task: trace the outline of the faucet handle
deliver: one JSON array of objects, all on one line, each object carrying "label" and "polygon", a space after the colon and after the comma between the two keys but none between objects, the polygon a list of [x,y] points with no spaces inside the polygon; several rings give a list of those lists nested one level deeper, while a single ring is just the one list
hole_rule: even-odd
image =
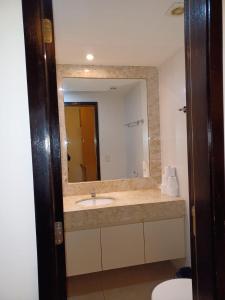
[{"label": "faucet handle", "polygon": [[91,197],[94,198],[96,197],[96,192],[91,192]]}]

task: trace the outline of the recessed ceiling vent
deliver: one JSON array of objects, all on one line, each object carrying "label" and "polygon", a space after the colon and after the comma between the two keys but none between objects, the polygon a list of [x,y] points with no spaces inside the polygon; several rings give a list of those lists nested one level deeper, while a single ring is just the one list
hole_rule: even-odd
[{"label": "recessed ceiling vent", "polygon": [[172,16],[182,16],[184,13],[184,3],[182,2],[175,2],[169,9],[166,14]]}]

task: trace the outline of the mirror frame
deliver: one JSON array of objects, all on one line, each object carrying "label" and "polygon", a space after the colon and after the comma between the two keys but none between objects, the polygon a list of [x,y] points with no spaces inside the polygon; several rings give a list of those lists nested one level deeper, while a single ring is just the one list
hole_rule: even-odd
[{"label": "mirror frame", "polygon": [[[158,71],[156,67],[152,67],[100,66],[70,65],[57,65],[58,104],[59,108],[60,133],[61,141],[61,153],[63,192],[64,196],[83,194],[89,194],[93,191],[97,193],[101,191],[101,193],[105,192],[120,191],[131,189],[139,189],[156,187],[161,181],[161,158],[160,135],[159,102]],[[150,177],[142,178],[121,179],[109,180],[86,182],[72,183],[68,181],[67,151],[66,140],[65,115],[64,112],[64,103],[63,80],[65,78],[78,78],[101,79],[143,79],[146,81],[147,95],[148,130],[149,140],[149,171]]]}]

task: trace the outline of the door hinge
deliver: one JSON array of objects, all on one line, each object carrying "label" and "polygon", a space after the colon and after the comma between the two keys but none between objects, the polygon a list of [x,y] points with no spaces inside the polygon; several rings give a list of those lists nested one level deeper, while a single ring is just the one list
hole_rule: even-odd
[{"label": "door hinge", "polygon": [[192,212],[192,229],[194,237],[196,237],[196,214],[195,205],[193,205],[191,210]]},{"label": "door hinge", "polygon": [[62,222],[55,222],[55,243],[56,245],[60,245],[63,244],[64,240],[63,226]]},{"label": "door hinge", "polygon": [[51,20],[44,18],[46,19],[42,19],[42,25],[43,37],[44,43],[52,43],[53,39],[53,33],[52,24]]}]

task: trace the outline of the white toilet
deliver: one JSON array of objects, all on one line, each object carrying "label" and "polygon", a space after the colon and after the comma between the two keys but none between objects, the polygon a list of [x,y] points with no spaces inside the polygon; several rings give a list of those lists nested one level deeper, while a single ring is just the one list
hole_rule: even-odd
[{"label": "white toilet", "polygon": [[192,289],[192,280],[190,279],[186,279],[183,278],[179,279],[174,279],[166,281],[156,286],[152,293],[152,297],[151,300],[193,300]]}]

